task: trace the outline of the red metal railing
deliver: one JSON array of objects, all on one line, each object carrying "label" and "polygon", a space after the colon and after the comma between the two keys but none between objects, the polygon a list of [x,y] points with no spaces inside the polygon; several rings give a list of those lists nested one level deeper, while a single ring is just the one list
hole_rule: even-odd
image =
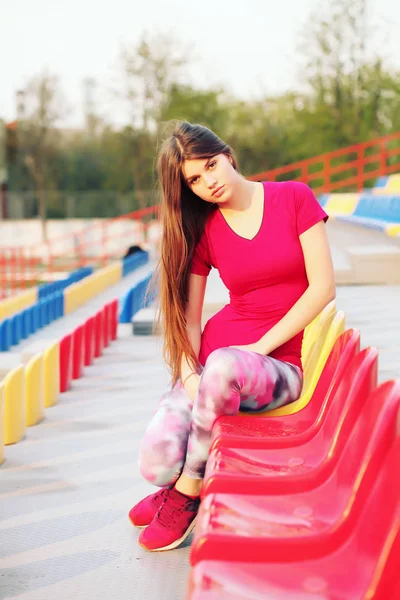
[{"label": "red metal railing", "polygon": [[[90,265],[97,267],[104,266],[122,257],[130,245],[145,244],[157,227],[158,206],[153,206],[112,219],[98,220],[89,226],[80,229],[71,234],[52,238],[46,243],[40,243],[26,247],[0,247],[0,298],[6,297],[39,283],[55,280],[80,267]],[[379,177],[400,171],[400,131],[364,143],[358,144],[285,166],[253,175],[248,179],[273,181],[292,180],[300,180],[311,186],[316,194],[337,191],[359,191],[371,184]]]},{"label": "red metal railing", "polygon": [[252,180],[267,180],[271,181],[298,180],[310,185],[316,194],[337,191],[362,191],[366,186],[366,182],[371,183],[379,177],[400,171],[400,132],[398,132],[363,143],[357,144],[312,158],[304,160],[282,167],[255,174],[248,178]]},{"label": "red metal railing", "polygon": [[84,266],[90,265],[97,269],[123,257],[129,247],[138,244],[145,248],[152,236],[156,235],[158,206],[153,206],[111,219],[99,219],[87,226],[69,234],[52,238],[45,242],[23,247],[0,247],[0,299],[11,296],[30,287],[66,277],[68,273]]}]

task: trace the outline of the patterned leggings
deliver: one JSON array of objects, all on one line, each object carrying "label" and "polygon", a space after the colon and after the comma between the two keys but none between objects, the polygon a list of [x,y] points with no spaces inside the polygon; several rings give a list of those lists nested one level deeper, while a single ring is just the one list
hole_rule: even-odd
[{"label": "patterned leggings", "polygon": [[182,472],[188,476],[197,479],[203,478],[210,445],[212,427],[218,416],[225,415],[236,415],[239,411],[256,412],[274,409],[294,401],[300,396],[303,380],[301,369],[291,364],[253,352],[230,348],[221,348],[210,354],[202,371],[196,400],[193,404],[180,381],[166,392],[162,397],[158,408],[146,430],[139,451],[139,465],[142,476],[155,486],[166,487],[173,485]]}]

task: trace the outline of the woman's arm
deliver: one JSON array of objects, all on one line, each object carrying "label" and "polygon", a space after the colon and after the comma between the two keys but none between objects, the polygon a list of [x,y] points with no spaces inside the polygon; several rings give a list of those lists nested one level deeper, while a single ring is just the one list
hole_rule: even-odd
[{"label": "woman's arm", "polygon": [[306,327],[322,310],[326,305],[336,297],[335,279],[333,265],[325,223],[322,220],[299,236],[303,252],[309,287],[283,318],[256,343],[261,354],[268,354],[289,340]]},{"label": "woman's arm", "polygon": [[[191,274],[189,279],[188,300],[186,308],[186,327],[189,340],[197,357],[199,353],[201,341],[201,322],[204,299],[207,277],[195,274]],[[193,397],[197,391],[199,377],[190,364],[185,356],[183,356],[181,366],[181,381],[184,382],[184,386],[189,395],[194,399]]]}]

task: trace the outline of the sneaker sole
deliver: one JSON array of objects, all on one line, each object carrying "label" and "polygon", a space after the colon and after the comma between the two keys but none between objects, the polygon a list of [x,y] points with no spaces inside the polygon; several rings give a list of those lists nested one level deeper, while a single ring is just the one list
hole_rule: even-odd
[{"label": "sneaker sole", "polygon": [[146,550],[152,552],[159,552],[171,550],[176,548],[181,545],[190,534],[194,528],[197,520],[197,516],[196,516],[182,537],[168,545],[164,547],[158,548],[148,548],[140,542],[137,543]]}]

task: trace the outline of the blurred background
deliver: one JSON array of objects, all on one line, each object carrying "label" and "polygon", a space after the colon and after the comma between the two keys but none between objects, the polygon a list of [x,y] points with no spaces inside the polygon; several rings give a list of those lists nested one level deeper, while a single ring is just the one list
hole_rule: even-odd
[{"label": "blurred background", "polygon": [[271,0],[248,0],[242,3],[152,0],[144,3],[119,0],[103,5],[93,0],[78,1],[18,0],[3,3],[0,42],[1,70],[0,119],[1,150],[0,175],[2,188],[1,217],[13,219],[44,217],[50,219],[112,217],[154,204],[154,156],[163,122],[176,117],[206,124],[236,149],[242,171],[249,175],[400,130],[400,10],[397,0],[286,0],[276,3]]},{"label": "blurred background", "polygon": [[[17,0],[3,4],[0,43],[1,68],[0,125],[0,285],[3,298],[24,287],[66,276],[65,272],[91,264],[96,267],[121,257],[130,245],[145,242],[151,223],[156,221],[155,156],[167,120],[184,119],[209,126],[236,151],[242,173],[256,179],[302,179],[317,193],[361,191],[376,186],[377,177],[399,171],[400,133],[400,11],[397,0],[319,0],[251,0],[233,5],[227,1],[152,0],[140,4],[126,0],[117,0],[106,6],[92,0],[77,1]],[[338,150],[351,147],[346,156]]]},{"label": "blurred background", "polygon": [[[337,298],[313,328],[305,360],[310,382],[305,398],[310,399],[333,345],[345,330],[349,345],[339,340],[321,389],[333,372],[328,401],[338,407],[356,406],[363,424],[374,422],[360,407],[368,407],[367,381],[376,386],[376,361],[348,365],[356,351],[356,334],[347,328],[361,330],[362,347],[375,346],[379,351],[379,382],[400,376],[400,0],[117,0],[2,0],[0,15],[0,458],[1,470],[0,493],[0,597],[21,600],[122,599],[183,600],[189,574],[189,544],[173,552],[144,554],[127,522],[128,508],[154,489],[142,480],[136,465],[139,442],[170,379],[161,357],[162,338],[154,328],[155,306],[145,306],[144,293],[154,269],[159,235],[155,159],[166,121],[177,118],[207,125],[234,148],[242,174],[254,180],[299,180],[309,184],[330,217],[327,226],[335,270]],[[392,510],[397,528],[399,509],[393,496],[381,490],[373,517],[365,495],[378,472],[389,473],[385,454],[364,448],[377,472],[354,466],[361,457],[361,436],[340,417],[348,460],[342,487],[320,509],[333,519],[337,515],[347,532],[350,509],[356,524],[369,522],[365,534],[345,550],[358,546],[349,576],[344,577],[348,560],[319,534],[328,531],[324,515],[302,501],[293,511],[296,537],[314,526],[325,556],[333,547],[337,563],[317,559],[316,575],[299,582],[299,598],[339,597],[327,584],[350,586],[340,597],[356,598],[355,587],[367,576],[376,586],[391,546],[397,553],[390,564],[397,566],[399,545],[385,529]],[[242,517],[227,508],[230,522],[245,532],[282,531],[292,514],[265,512],[245,504]],[[266,598],[246,588],[274,571],[262,564],[247,577],[234,567],[229,573],[227,598]],[[227,291],[214,268],[208,279],[203,314],[204,322],[228,301]],[[378,544],[370,531],[384,539],[380,559],[368,554],[368,539],[373,553]],[[345,492],[363,489],[359,500],[345,504]],[[347,389],[338,379],[351,373],[356,383]],[[356,486],[351,488],[348,474],[360,468]],[[286,565],[282,577],[294,590],[298,579],[287,576]],[[377,428],[390,424],[387,411],[376,422]],[[377,429],[364,438],[380,444]],[[296,454],[287,464],[304,469]],[[288,597],[275,586],[271,597]],[[338,432],[331,452],[339,453]],[[208,595],[217,598],[222,584]],[[340,485],[335,471],[332,487]],[[251,471],[263,472],[258,463]]]}]

